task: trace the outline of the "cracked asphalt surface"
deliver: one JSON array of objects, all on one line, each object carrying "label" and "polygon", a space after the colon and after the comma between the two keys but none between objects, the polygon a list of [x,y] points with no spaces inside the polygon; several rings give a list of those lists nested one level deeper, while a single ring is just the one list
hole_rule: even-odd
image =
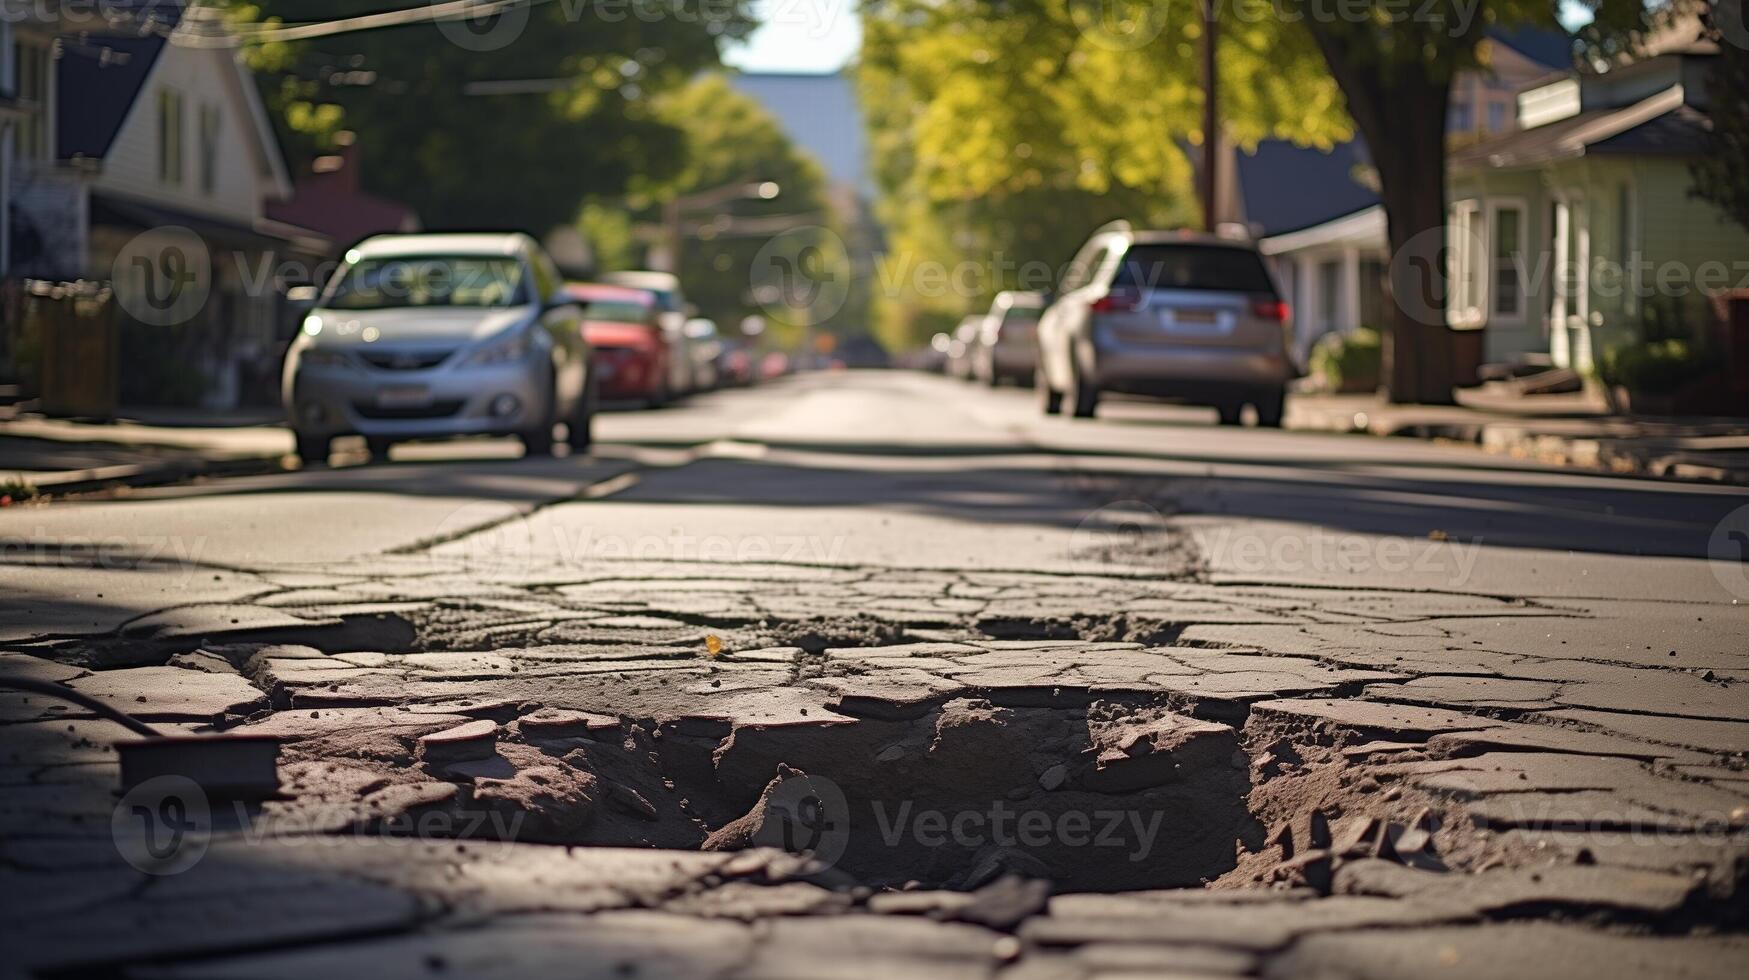
[{"label": "cracked asphalt surface", "polygon": [[141,840],[184,815],[117,792],[116,727],[81,708],[0,691],[0,945],[9,974],[56,977],[599,976],[1739,976],[1749,959],[1749,573],[1716,557],[1721,532],[1749,528],[1742,491],[1555,472],[1441,444],[1217,428],[1196,411],[1115,402],[1096,423],[1040,418],[1028,394],[915,375],[849,372],[713,394],[671,410],[604,417],[594,458],[521,461],[501,442],[403,447],[392,462],[205,483],[0,512],[0,674],[63,683],[173,733],[245,732],[280,740],[279,794],[259,804],[206,803],[177,853],[147,855]]}]

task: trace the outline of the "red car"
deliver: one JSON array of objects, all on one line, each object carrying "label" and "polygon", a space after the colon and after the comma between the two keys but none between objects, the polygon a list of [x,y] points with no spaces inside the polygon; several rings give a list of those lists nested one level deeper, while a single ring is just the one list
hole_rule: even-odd
[{"label": "red car", "polygon": [[653,407],[665,404],[674,396],[669,383],[672,349],[660,321],[661,311],[657,295],[647,290],[618,285],[573,283],[566,286],[571,295],[585,304],[583,332],[593,352],[599,397],[605,401],[637,401]]}]

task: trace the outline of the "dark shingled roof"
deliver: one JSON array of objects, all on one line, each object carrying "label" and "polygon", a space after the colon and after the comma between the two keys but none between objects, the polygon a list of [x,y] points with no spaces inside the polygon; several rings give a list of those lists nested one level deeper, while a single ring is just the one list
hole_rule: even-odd
[{"label": "dark shingled roof", "polygon": [[1247,223],[1261,227],[1261,235],[1266,237],[1311,227],[1362,210],[1379,202],[1376,192],[1354,180],[1355,171],[1369,160],[1364,143],[1358,138],[1335,146],[1328,152],[1279,140],[1260,141],[1254,153],[1240,152],[1237,157],[1238,178]]},{"label": "dark shingled roof", "polygon": [[1686,104],[1676,104],[1634,125],[1633,119],[1642,112],[1641,105],[1593,110],[1525,130],[1510,133],[1455,151],[1450,157],[1450,166],[1461,171],[1492,167],[1522,167],[1593,154],[1694,155],[1704,150],[1708,124],[1703,114]]},{"label": "dark shingled roof", "polygon": [[1526,26],[1509,29],[1497,27],[1488,29],[1487,35],[1490,39],[1508,47],[1532,61],[1551,68],[1563,70],[1571,69],[1574,63],[1573,36],[1562,31]]},{"label": "dark shingled roof", "polygon": [[57,155],[61,160],[76,157],[104,158],[165,42],[162,37],[150,35],[143,37],[93,37],[67,44],[57,65]]}]

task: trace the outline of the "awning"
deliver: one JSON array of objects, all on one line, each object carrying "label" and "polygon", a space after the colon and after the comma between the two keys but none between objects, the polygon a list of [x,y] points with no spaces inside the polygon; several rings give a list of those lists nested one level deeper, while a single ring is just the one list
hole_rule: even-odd
[{"label": "awning", "polygon": [[327,238],[307,229],[263,219],[250,223],[237,222],[206,215],[93,193],[90,200],[91,224],[131,227],[143,230],[175,226],[186,228],[211,243],[235,247],[293,251],[307,255],[326,256],[332,254],[333,244]]}]

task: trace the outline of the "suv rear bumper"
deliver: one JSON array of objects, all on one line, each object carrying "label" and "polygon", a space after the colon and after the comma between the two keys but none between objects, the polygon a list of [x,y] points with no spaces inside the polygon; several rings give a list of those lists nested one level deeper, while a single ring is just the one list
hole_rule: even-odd
[{"label": "suv rear bumper", "polygon": [[1151,345],[1145,347],[1101,345],[1095,349],[1093,369],[1099,386],[1113,390],[1146,393],[1152,388],[1164,389],[1232,386],[1273,387],[1284,385],[1297,374],[1285,352],[1266,353],[1250,349],[1189,345]]}]

